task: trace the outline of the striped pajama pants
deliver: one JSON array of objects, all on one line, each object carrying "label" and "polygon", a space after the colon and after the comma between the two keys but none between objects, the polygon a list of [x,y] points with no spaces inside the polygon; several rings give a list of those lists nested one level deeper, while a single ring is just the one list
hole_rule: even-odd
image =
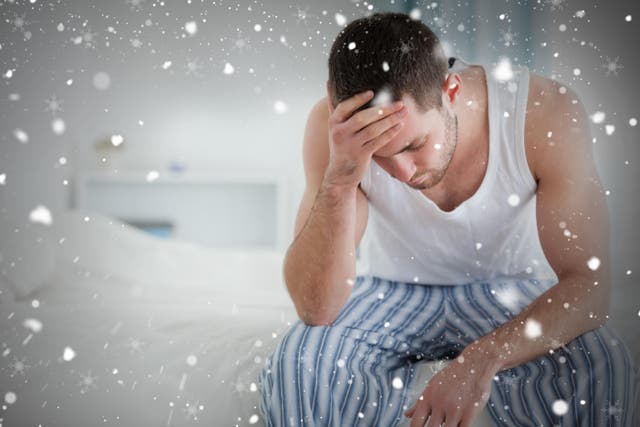
[{"label": "striped pajama pants", "polygon": [[[260,410],[267,426],[394,426],[406,419],[403,413],[415,403],[416,396],[410,396],[409,390],[416,379],[415,365],[420,362],[453,359],[469,344],[509,320],[555,283],[549,281],[504,279],[493,282],[477,282],[456,286],[423,285],[391,281],[368,276],[357,276],[352,294],[337,318],[331,326],[308,326],[299,320],[288,329],[259,373]],[[578,337],[555,351],[516,367],[499,372],[494,381],[486,407],[495,426],[639,426],[640,370],[636,370],[628,348],[607,324]],[[553,412],[553,402],[560,399],[568,403],[568,410],[561,416]]]}]

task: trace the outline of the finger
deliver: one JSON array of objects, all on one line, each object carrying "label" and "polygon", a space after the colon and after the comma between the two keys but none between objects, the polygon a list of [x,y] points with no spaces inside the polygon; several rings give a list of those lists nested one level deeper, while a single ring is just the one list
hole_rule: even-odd
[{"label": "finger", "polygon": [[400,111],[406,110],[402,101],[396,101],[398,102],[388,104],[383,106],[375,106],[356,112],[349,120],[349,128],[354,133],[359,131],[369,126],[374,123],[382,120]]},{"label": "finger", "polygon": [[445,422],[444,427],[458,427],[460,423],[460,421],[458,417],[454,415],[450,416],[445,416]]},{"label": "finger", "polygon": [[416,408],[415,404],[413,407],[409,409],[404,413],[407,418],[411,418],[415,412]]},{"label": "finger", "polygon": [[443,424],[444,420],[443,414],[439,413],[431,413],[431,415],[429,419],[429,422],[424,426],[427,427],[441,427],[441,424]]},{"label": "finger", "polygon": [[408,113],[405,107],[395,113],[390,115],[383,119],[370,124],[355,134],[356,139],[364,145],[373,140],[397,124],[403,121]]},{"label": "finger", "polygon": [[341,102],[337,105],[333,114],[334,118],[337,122],[343,122],[350,118],[354,111],[359,107],[363,105],[371,99],[373,95],[373,91],[365,91],[357,94]]},{"label": "finger", "polygon": [[382,147],[391,141],[402,129],[404,125],[404,122],[399,122],[394,126],[386,131],[382,134],[373,140],[368,142],[363,146],[370,155],[374,153]]},{"label": "finger", "polygon": [[430,415],[431,409],[429,406],[421,407],[423,406],[417,408],[412,417],[412,421],[409,427],[424,427]]}]

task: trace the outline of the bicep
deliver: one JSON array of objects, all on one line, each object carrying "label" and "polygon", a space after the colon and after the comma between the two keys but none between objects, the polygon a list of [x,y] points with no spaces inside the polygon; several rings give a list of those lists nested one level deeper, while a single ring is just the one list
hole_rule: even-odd
[{"label": "bicep", "polygon": [[564,96],[573,97],[557,102],[551,118],[545,121],[540,130],[539,146],[544,147],[544,156],[535,168],[538,177],[537,200],[537,215],[539,236],[546,257],[559,278],[569,275],[578,275],[608,282],[610,272],[609,257],[609,219],[604,193],[593,158],[588,118],[581,104],[570,91]]}]

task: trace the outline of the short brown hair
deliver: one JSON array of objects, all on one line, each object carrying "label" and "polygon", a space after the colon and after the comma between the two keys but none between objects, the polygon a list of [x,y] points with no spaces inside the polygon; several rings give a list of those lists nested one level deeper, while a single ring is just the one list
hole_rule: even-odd
[{"label": "short brown hair", "polygon": [[[329,58],[329,82],[333,106],[358,93],[368,90],[378,91],[385,88],[389,91],[393,101],[400,100],[404,94],[411,95],[422,111],[442,107],[442,87],[448,68],[448,61],[437,37],[429,27],[405,14],[389,12],[375,14],[355,20],[341,30],[332,46]],[[370,102],[359,110],[370,106]]]}]

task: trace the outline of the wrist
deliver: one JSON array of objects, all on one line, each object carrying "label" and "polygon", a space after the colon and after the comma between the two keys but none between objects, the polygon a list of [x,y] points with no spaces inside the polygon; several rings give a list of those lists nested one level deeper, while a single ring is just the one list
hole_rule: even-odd
[{"label": "wrist", "polygon": [[338,183],[330,181],[325,179],[321,184],[320,191],[333,196],[341,196],[354,194],[358,187],[358,184],[346,183]]},{"label": "wrist", "polygon": [[503,369],[503,361],[494,344],[496,343],[488,343],[478,340],[477,340],[470,344],[462,351],[461,356],[477,365],[483,366],[483,371],[490,373],[492,376]]}]

